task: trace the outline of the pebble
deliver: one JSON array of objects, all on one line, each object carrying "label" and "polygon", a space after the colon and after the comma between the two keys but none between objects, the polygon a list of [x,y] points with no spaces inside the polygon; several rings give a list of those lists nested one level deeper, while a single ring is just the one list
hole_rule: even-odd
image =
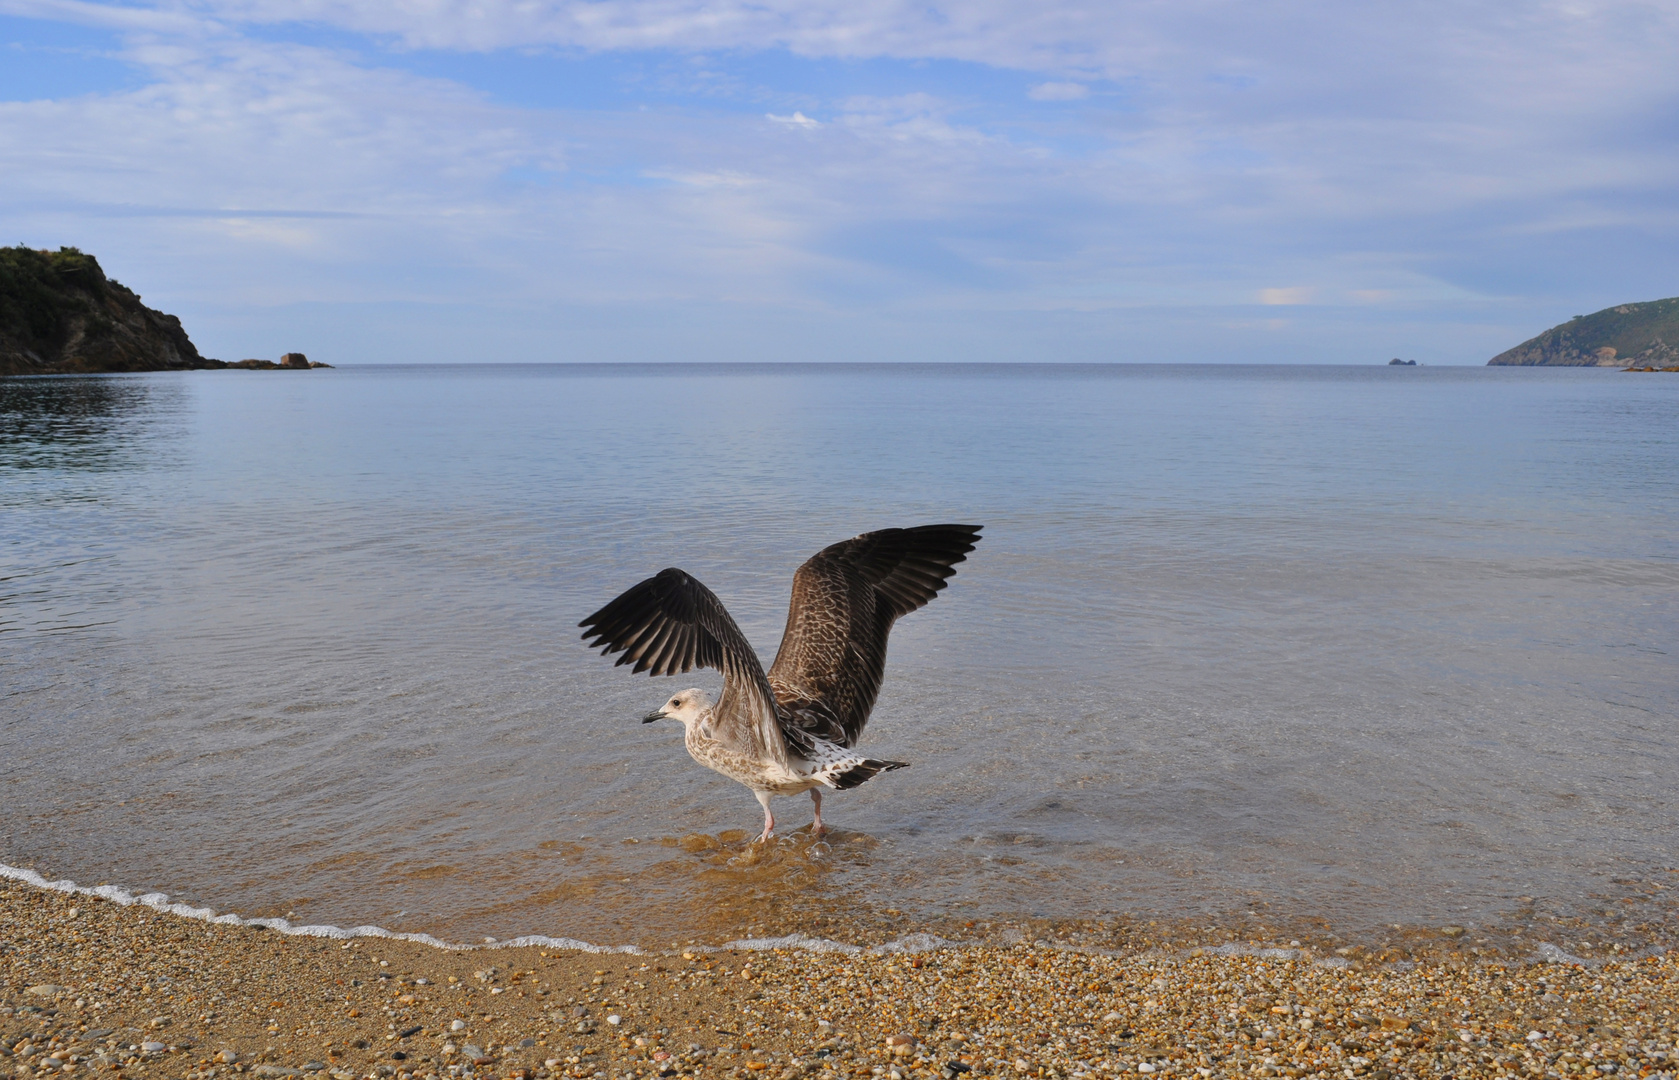
[{"label": "pebble", "polygon": [[468,1026],[464,1020],[456,1019],[449,1024],[449,1031],[457,1032],[466,1030]]}]

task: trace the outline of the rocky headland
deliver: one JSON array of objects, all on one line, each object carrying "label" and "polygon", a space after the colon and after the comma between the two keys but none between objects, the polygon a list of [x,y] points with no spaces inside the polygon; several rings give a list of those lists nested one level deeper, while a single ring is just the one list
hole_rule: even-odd
[{"label": "rocky headland", "polygon": [[248,360],[230,364],[201,356],[186,333],[179,318],[145,306],[138,294],[106,275],[95,257],[68,246],[53,252],[20,246],[0,248],[0,376],[168,371],[230,368],[303,370],[331,365],[312,363],[301,353],[287,353],[280,361]]},{"label": "rocky headland", "polygon": [[178,317],[146,307],[138,294],[106,276],[95,257],[68,246],[53,252],[21,247],[0,248],[0,375],[188,370],[223,366],[219,362],[202,357],[185,332]]},{"label": "rocky headland", "polygon": [[1590,315],[1578,316],[1490,359],[1489,366],[1559,366],[1637,368],[1660,368],[1679,365],[1679,297],[1645,302],[1619,305]]}]

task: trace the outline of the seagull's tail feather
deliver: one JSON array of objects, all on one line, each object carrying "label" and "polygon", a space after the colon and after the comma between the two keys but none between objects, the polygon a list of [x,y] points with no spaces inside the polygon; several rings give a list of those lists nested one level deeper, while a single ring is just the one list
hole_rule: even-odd
[{"label": "seagull's tail feather", "polygon": [[845,790],[859,786],[881,772],[908,767],[909,763],[876,759],[862,759],[845,770],[832,776],[832,786],[839,790]]}]

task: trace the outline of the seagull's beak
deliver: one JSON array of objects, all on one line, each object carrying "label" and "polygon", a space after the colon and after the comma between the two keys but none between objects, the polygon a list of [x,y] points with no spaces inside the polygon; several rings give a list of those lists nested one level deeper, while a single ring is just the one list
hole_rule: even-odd
[{"label": "seagull's beak", "polygon": [[645,724],[669,718],[664,711],[660,709],[646,715],[641,721]]}]

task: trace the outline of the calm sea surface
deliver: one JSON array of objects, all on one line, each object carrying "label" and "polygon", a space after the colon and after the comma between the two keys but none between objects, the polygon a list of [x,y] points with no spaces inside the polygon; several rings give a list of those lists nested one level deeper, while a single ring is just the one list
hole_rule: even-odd
[{"label": "calm sea surface", "polygon": [[[841,925],[888,910],[918,921],[1090,918],[1321,918],[1348,933],[1392,923],[1489,925],[1527,901],[1605,936],[1649,934],[1663,908],[1605,900],[1674,884],[1679,817],[1679,377],[1571,370],[1272,367],[604,367],[459,366],[0,380],[0,862],[249,914],[432,933],[459,941],[539,932],[615,944]],[[900,623],[865,749],[915,764],[829,800],[830,842],[810,843],[808,799],[777,801],[785,842],[768,853],[747,848],[761,815],[747,790],[689,762],[676,725],[637,722],[675,688],[718,684],[713,671],[658,682],[615,667],[579,644],[578,619],[663,566],[682,566],[719,593],[766,660],[775,652],[793,568],[821,546],[868,529],[941,521],[983,523],[986,537],[938,601]]]}]

